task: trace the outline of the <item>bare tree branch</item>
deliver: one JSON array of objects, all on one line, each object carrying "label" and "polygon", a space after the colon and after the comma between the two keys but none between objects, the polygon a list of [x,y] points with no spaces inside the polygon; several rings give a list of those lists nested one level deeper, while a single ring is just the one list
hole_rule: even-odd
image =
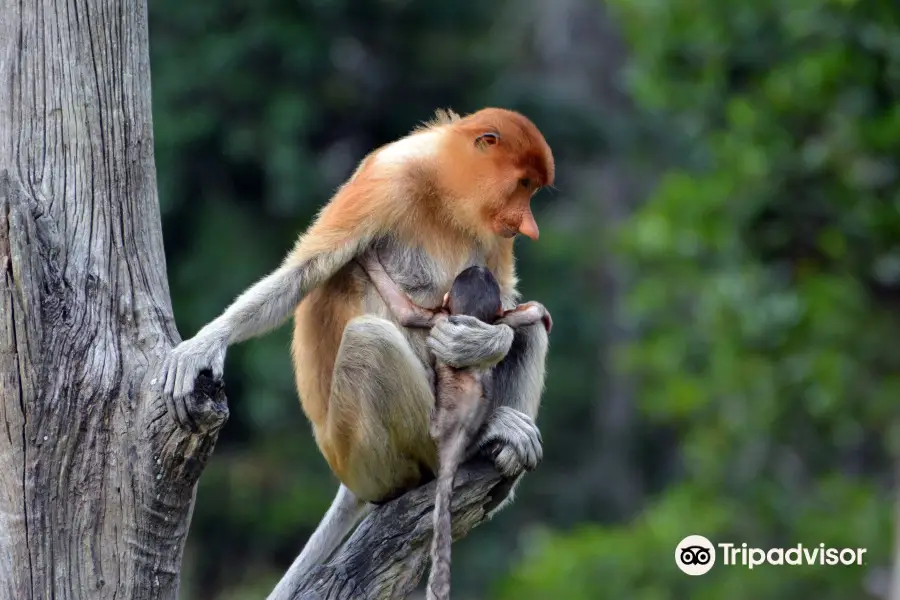
[{"label": "bare tree branch", "polygon": [[[302,578],[291,570],[286,573],[281,584],[291,593],[268,600],[397,600],[407,598],[414,590],[426,569],[432,534],[432,513],[434,505],[435,482],[431,482],[379,507],[368,516],[338,550],[329,562]],[[459,539],[485,520],[487,516],[509,493],[513,482],[504,478],[485,460],[477,459],[462,468],[456,479],[452,509],[454,539]]]}]

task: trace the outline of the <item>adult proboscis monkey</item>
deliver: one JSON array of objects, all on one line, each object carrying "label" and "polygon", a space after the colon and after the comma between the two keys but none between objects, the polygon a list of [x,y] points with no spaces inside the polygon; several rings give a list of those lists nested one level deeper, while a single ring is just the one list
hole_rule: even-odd
[{"label": "adult proboscis monkey", "polygon": [[542,439],[534,422],[543,388],[548,335],[541,324],[513,330],[506,325],[486,324],[472,317],[453,316],[429,330],[400,328],[355,258],[368,250],[375,251],[387,274],[420,306],[438,306],[458,272],[472,265],[485,266],[498,278],[505,310],[515,307],[517,296],[512,242],[518,233],[536,240],[540,234],[529,204],[534,193],[555,179],[552,152],[535,124],[517,112],[489,107],[462,118],[451,112],[438,111],[435,119],[365,157],[353,174],[324,207],[279,268],[246,290],[219,316],[173,350],[164,367],[164,394],[179,424],[190,427],[186,402],[201,370],[221,378],[228,346],[271,331],[294,313],[293,363],[303,410],[311,422],[319,448],[341,484],[335,500],[292,568],[296,578],[326,559],[372,504],[387,501],[433,477],[438,468],[435,445],[429,434],[429,417],[434,404],[431,357],[458,368],[495,365],[490,396],[494,406],[475,443],[492,458],[498,470],[512,479],[535,467],[542,458]]}]

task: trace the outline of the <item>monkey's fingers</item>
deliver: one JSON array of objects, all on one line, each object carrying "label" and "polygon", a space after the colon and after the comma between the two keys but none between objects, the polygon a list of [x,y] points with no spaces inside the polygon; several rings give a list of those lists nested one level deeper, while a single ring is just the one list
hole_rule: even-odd
[{"label": "monkey's fingers", "polygon": [[168,397],[174,395],[175,377],[173,370],[173,356],[171,352],[165,358],[161,371],[162,383],[161,381],[163,395]]},{"label": "monkey's fingers", "polygon": [[536,468],[542,460],[543,456],[543,443],[541,431],[534,422],[524,413],[515,410],[515,422],[520,434],[516,441],[508,446],[513,449],[518,453],[521,464],[524,469],[530,471]]},{"label": "monkey's fingers", "polygon": [[167,411],[179,427],[182,429],[194,432],[198,431],[197,425],[191,417],[187,408],[184,398],[176,398],[174,393],[176,385],[177,377],[176,371],[177,367],[177,362],[171,354],[165,361],[162,370],[161,394],[165,403]]},{"label": "monkey's fingers", "polygon": [[449,355],[449,351],[444,343],[442,339],[436,338],[430,335],[426,340],[426,345],[429,349],[436,357],[444,362],[443,358]]},{"label": "monkey's fingers", "polygon": [[493,459],[495,468],[505,476],[511,478],[516,476],[522,472],[523,468],[522,462],[516,451],[512,447],[500,445],[495,445],[493,451]]},{"label": "monkey's fingers", "polygon": [[167,395],[166,399],[169,410],[178,425],[181,429],[195,433],[199,431],[197,424],[191,416],[187,404],[187,398],[177,398]]},{"label": "monkey's fingers", "polygon": [[186,356],[181,356],[177,362],[177,369],[175,389],[175,398],[182,401],[186,396],[190,395],[193,390],[197,375],[199,374],[199,369],[197,369],[194,360]]},{"label": "monkey's fingers", "polygon": [[551,314],[547,308],[542,304],[536,301],[530,301],[519,305],[513,310],[518,311],[531,311],[531,314],[535,314],[540,315],[540,318],[548,334],[551,332],[553,323]]},{"label": "monkey's fingers", "polygon": [[492,415],[484,431],[479,445],[483,448],[491,448],[491,454],[496,468],[507,477],[515,477],[524,471],[536,468],[543,458],[543,442],[541,433],[530,417],[520,411],[507,406],[500,406]]},{"label": "monkey's fingers", "polygon": [[164,389],[167,394],[177,398],[184,395],[183,388],[184,373],[187,368],[186,363],[187,353],[185,352],[186,346],[184,341],[172,350],[166,360]]}]

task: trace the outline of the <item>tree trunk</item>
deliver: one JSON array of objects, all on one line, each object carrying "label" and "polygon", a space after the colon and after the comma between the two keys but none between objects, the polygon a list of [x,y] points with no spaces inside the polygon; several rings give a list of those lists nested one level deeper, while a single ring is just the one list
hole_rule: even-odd
[{"label": "tree trunk", "polygon": [[9,600],[91,598],[177,598],[182,551],[191,516],[196,483],[228,413],[220,387],[206,380],[196,398],[197,433],[178,430],[151,380],[160,360],[178,339],[169,298],[155,180],[146,1],[0,0],[0,378],[0,598]]},{"label": "tree trunk", "polygon": [[[180,566],[198,480],[228,414],[221,384],[201,376],[190,409],[196,432],[182,432],[171,418],[154,377],[165,354],[178,341],[169,298],[155,180],[146,1],[0,0],[0,269],[0,600],[177,598]],[[292,599],[405,598],[418,583],[427,561],[434,491],[431,483],[375,510],[329,561],[303,580],[289,571],[285,576]],[[453,505],[455,538],[477,525],[509,491],[509,482],[478,460],[460,473]]]}]

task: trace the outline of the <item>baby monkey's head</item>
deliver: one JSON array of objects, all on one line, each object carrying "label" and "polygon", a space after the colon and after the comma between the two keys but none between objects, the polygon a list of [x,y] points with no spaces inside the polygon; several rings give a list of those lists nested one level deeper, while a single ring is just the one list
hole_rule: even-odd
[{"label": "baby monkey's head", "polygon": [[462,271],[456,278],[444,299],[444,305],[449,311],[451,315],[466,315],[474,317],[486,323],[491,323],[499,316],[503,314],[500,290],[499,284],[489,270],[483,267],[473,266]]}]

